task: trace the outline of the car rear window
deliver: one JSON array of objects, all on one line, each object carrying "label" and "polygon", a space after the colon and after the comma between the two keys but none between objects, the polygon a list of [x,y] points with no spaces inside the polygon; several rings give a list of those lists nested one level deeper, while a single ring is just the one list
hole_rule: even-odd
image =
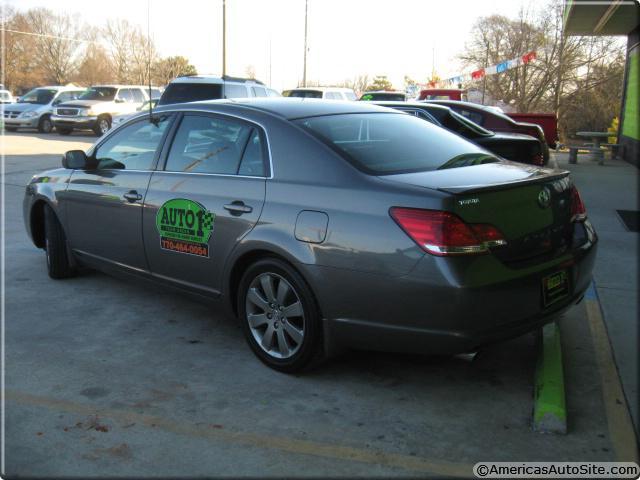
[{"label": "car rear window", "polygon": [[158,103],[159,106],[180,103],[218,99],[222,98],[222,84],[192,83],[172,83],[164,91]]},{"label": "car rear window", "polygon": [[318,90],[291,90],[286,92],[284,96],[290,97],[305,98],[323,98],[323,92]]},{"label": "car rear window", "polygon": [[495,156],[458,136],[430,123],[413,116],[399,113],[365,113],[322,116],[293,120],[321,141],[326,144],[361,171],[374,175],[382,175],[442,169],[498,161]]}]

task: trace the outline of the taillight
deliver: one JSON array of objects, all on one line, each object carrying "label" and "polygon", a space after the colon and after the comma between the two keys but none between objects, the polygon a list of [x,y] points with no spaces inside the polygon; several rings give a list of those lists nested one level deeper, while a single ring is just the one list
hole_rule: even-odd
[{"label": "taillight", "polygon": [[442,211],[397,207],[391,207],[390,215],[412,240],[429,253],[440,256],[449,255],[471,254],[486,253],[490,247],[504,245],[506,241],[500,231],[492,225],[484,224],[467,224],[454,214]]},{"label": "taillight", "polygon": [[586,209],[578,190],[575,186],[572,186],[570,191],[571,199],[571,221],[581,221],[586,219]]}]

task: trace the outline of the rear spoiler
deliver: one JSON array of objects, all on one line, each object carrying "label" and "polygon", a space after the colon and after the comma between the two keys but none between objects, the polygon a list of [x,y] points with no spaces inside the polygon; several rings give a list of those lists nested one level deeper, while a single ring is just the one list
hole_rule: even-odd
[{"label": "rear spoiler", "polygon": [[438,188],[437,190],[447,193],[458,194],[467,194],[481,192],[495,191],[508,189],[524,185],[531,184],[542,183],[554,180],[558,180],[567,177],[570,172],[565,170],[561,171],[555,172],[540,176],[502,183],[498,183],[489,185],[464,185]]}]

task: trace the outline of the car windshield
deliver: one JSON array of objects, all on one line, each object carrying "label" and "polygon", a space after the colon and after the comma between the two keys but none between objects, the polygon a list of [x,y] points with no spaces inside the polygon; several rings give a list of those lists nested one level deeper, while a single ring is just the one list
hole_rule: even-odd
[{"label": "car windshield", "polygon": [[52,89],[47,89],[39,88],[29,91],[28,93],[21,97],[18,103],[27,103],[45,105],[49,103],[53,98],[57,91]]},{"label": "car windshield", "polygon": [[299,119],[294,121],[342,156],[359,170],[372,175],[383,175],[433,170],[466,166],[499,161],[496,157],[481,148],[446,130],[413,116],[399,113],[365,113],[323,116]]},{"label": "car windshield", "polygon": [[398,101],[405,101],[407,96],[403,93],[385,92],[373,92],[371,93],[366,93],[361,96],[359,101],[377,101],[381,100]]},{"label": "car windshield", "polygon": [[283,92],[283,96],[287,97],[308,98],[322,98],[322,91],[316,90],[291,90]]},{"label": "car windshield", "polygon": [[173,83],[168,86],[163,93],[158,103],[159,106],[180,103],[219,99],[223,96],[221,84],[205,83]]},{"label": "car windshield", "polygon": [[79,100],[90,100],[111,101],[114,99],[117,91],[117,89],[113,87],[91,87],[78,97]]}]

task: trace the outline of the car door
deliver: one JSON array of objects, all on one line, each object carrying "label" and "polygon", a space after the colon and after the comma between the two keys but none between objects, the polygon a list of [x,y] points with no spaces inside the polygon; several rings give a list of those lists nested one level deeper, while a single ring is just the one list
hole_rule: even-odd
[{"label": "car door", "polygon": [[222,290],[222,274],[227,258],[236,244],[251,230],[258,220],[264,203],[266,179],[270,172],[266,134],[260,126],[233,117],[193,112],[183,116],[167,151],[164,170],[153,172],[145,200],[143,218],[143,229],[145,248],[152,274],[207,295],[215,296]]},{"label": "car door", "polygon": [[68,187],[61,199],[62,205],[66,209],[67,231],[70,246],[76,253],[136,270],[148,270],[142,239],[142,213],[143,199],[163,142],[173,116],[169,114],[156,115],[154,123],[145,118],[118,130],[101,141],[89,154],[95,169],[73,171]]}]

